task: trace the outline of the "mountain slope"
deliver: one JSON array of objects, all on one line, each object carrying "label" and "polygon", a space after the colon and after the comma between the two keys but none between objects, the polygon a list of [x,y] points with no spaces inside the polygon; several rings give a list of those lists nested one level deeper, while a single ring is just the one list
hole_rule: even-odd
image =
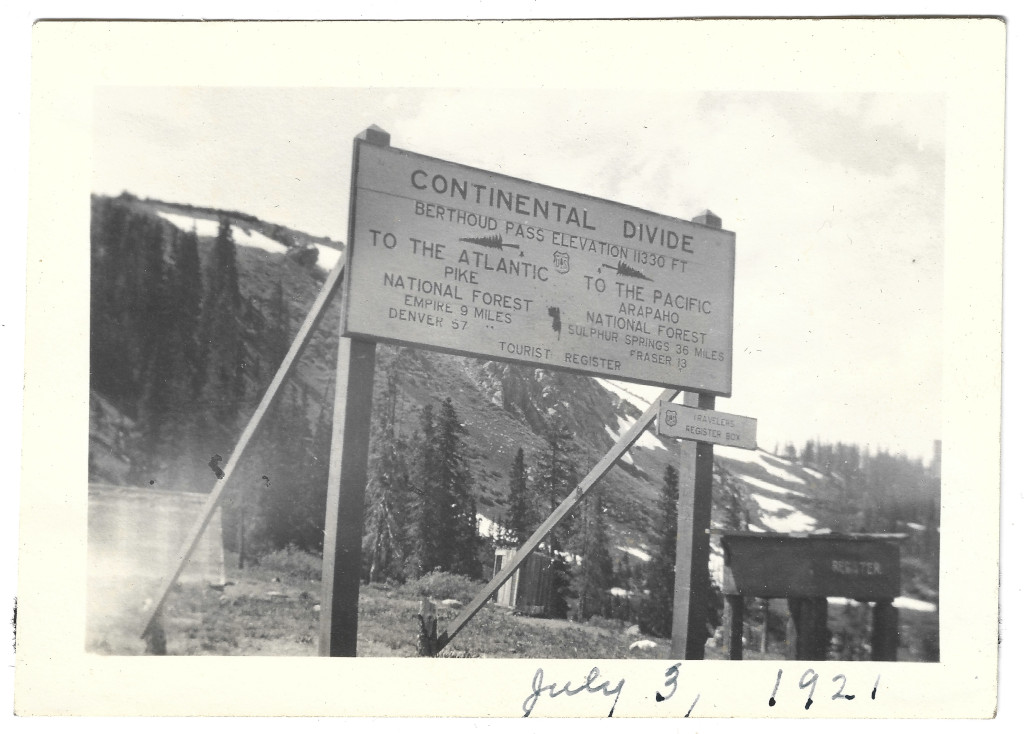
[{"label": "mountain slope", "polygon": [[[529,466],[535,466],[544,445],[544,432],[557,423],[572,429],[576,463],[583,476],[647,406],[624,386],[610,381],[533,367],[382,344],[378,345],[375,395],[381,395],[389,372],[398,375],[398,431],[409,437],[416,429],[422,405],[451,397],[468,432],[466,437],[479,514],[493,524],[507,515],[508,474],[515,452],[522,446]],[[288,341],[294,336],[318,293],[327,269],[343,254],[343,244],[274,225],[237,212],[222,212],[196,207],[119,196],[136,212],[159,222],[162,227],[197,233],[201,259],[208,260],[220,218],[228,218],[236,246],[239,291],[251,314],[270,319],[279,287],[286,304]],[[749,529],[781,532],[852,531],[864,523],[864,508],[853,495],[844,476],[759,451],[746,451],[716,447],[713,529],[746,525]],[[665,467],[676,461],[676,444],[648,430],[598,486],[607,506],[612,544],[645,558]],[[340,299],[336,299],[307,349],[292,381],[302,387],[309,420],[331,412]],[[260,398],[256,385],[265,384],[276,369],[258,329],[246,334],[246,348],[254,362],[249,371],[250,384],[241,413],[246,419]],[[130,404],[119,405],[116,395],[95,395],[93,434],[108,441],[112,431],[104,416],[117,415],[123,424],[134,419]],[[110,482],[124,479],[111,475],[97,476]],[[116,472],[117,462],[107,462],[109,472]],[[911,523],[899,529],[915,533]]]}]

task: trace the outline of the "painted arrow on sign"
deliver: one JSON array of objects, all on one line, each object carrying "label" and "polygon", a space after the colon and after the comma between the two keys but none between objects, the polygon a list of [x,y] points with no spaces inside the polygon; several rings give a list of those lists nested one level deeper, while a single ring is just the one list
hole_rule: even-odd
[{"label": "painted arrow on sign", "polygon": [[658,433],[662,436],[729,446],[747,449],[756,449],[756,419],[712,410],[700,409],[673,403],[666,403],[661,406],[658,423]]}]

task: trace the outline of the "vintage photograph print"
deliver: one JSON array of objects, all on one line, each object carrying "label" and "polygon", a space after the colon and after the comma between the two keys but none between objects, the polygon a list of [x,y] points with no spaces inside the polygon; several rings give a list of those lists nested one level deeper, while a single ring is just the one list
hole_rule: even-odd
[{"label": "vintage photograph print", "polygon": [[[960,467],[968,443],[949,429],[951,383],[966,397],[964,359],[998,375],[998,352],[951,340],[968,316],[955,283],[998,295],[998,281],[963,269],[962,232],[951,226],[950,187],[964,152],[950,131],[963,113],[948,89],[921,84],[742,83],[728,72],[707,83],[572,84],[559,71],[551,84],[524,84],[500,75],[487,85],[462,70],[429,83],[397,72],[390,83],[296,61],[290,77],[257,78],[226,61],[222,72],[142,76],[127,72],[76,86],[76,129],[89,152],[74,184],[76,262],[87,265],[79,308],[87,379],[77,388],[83,461],[72,484],[81,519],[83,612],[73,655],[113,675],[166,658],[341,658],[337,675],[370,679],[411,664],[500,671],[509,691],[497,716],[749,716],[753,702],[712,704],[731,680],[756,680],[758,715],[929,716],[927,705],[871,704],[902,676],[946,677],[969,640],[949,638],[945,621],[963,614],[962,557],[963,477],[944,470],[944,457]],[[566,38],[691,38],[690,23],[478,25],[447,23],[365,27],[383,41],[414,40],[433,27],[457,48],[558,31]],[[998,465],[987,465],[976,522],[998,528]],[[153,35],[158,55],[185,35],[209,44],[205,31],[186,25]],[[938,41],[932,26],[901,25],[929,60]],[[276,27],[281,38],[321,43],[319,28]],[[247,49],[272,30],[249,25],[228,46]],[[835,28],[870,49],[877,40],[855,23]],[[999,431],[997,412],[980,414],[974,439]],[[387,713],[367,698],[333,713]],[[986,229],[976,243],[998,261],[999,239]],[[67,25],[53,23],[37,36],[50,49]],[[107,23],[134,45],[150,31]],[[978,604],[994,625],[995,585]],[[978,545],[979,560],[998,552],[990,537]],[[343,23],[332,30],[348,41],[358,29]]]}]

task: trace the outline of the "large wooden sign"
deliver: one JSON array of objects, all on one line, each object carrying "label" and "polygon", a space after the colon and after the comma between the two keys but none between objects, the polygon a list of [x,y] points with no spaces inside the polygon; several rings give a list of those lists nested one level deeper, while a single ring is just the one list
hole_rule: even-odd
[{"label": "large wooden sign", "polygon": [[756,419],[712,410],[704,410],[674,403],[664,403],[660,408],[658,424],[658,434],[667,437],[698,441],[747,449],[756,449]]},{"label": "large wooden sign", "polygon": [[868,537],[833,534],[801,537],[774,533],[726,533],[721,537],[725,554],[724,593],[766,598],[779,597],[846,597],[861,600],[892,599],[900,595],[900,560],[899,547],[895,538]]},{"label": "large wooden sign", "polygon": [[735,236],[730,232],[393,148],[360,142],[355,149],[352,202],[353,227],[345,272],[344,336],[377,341],[389,341],[722,395],[731,394],[733,292]]}]

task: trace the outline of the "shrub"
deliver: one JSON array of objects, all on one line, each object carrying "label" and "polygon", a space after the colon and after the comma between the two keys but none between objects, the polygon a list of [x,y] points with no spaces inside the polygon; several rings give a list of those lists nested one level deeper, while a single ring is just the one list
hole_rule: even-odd
[{"label": "shrub", "polygon": [[590,626],[615,632],[622,632],[628,627],[627,623],[621,619],[615,618],[609,618],[596,615],[589,618],[587,622]]},{"label": "shrub", "polygon": [[263,555],[259,560],[259,565],[266,570],[275,571],[294,578],[317,581],[321,580],[322,558],[299,549],[292,544],[286,547]]},{"label": "shrub", "polygon": [[481,657],[480,654],[466,650],[453,649],[446,647],[434,656],[437,658],[477,658]]},{"label": "shrub", "polygon": [[483,588],[483,584],[461,575],[438,571],[432,571],[415,580],[408,582],[403,588],[410,594],[416,596],[424,596],[442,600],[447,599],[455,599],[463,603],[468,603]]}]

